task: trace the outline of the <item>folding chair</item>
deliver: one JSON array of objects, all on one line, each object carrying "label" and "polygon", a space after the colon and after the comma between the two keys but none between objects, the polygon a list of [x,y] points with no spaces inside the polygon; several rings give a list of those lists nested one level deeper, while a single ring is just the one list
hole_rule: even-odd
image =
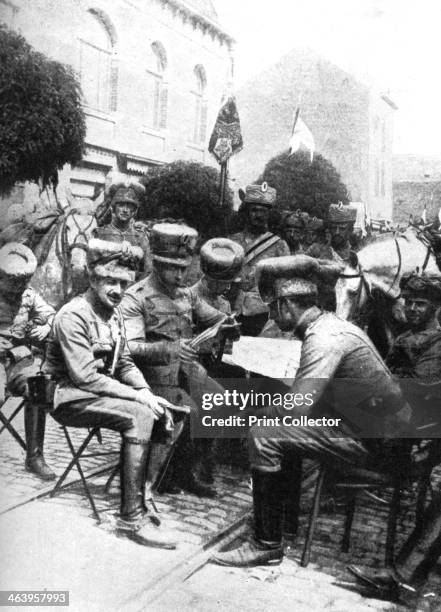
[{"label": "folding chair", "polygon": [[[107,451],[90,453],[86,454],[87,447],[95,435],[100,444],[102,444],[102,438],[100,428],[97,427],[89,430],[88,434],[76,451],[68,430],[67,426],[60,426],[63,432],[67,442],[70,451],[72,455],[72,459],[59,478],[49,496],[53,497],[59,490],[67,477],[75,465],[80,476],[82,484],[96,520],[100,523],[101,519],[82,468],[80,463],[80,459],[90,457],[98,457],[119,454],[119,451]],[[105,490],[107,493],[108,487],[106,484]]]},{"label": "folding chair", "polygon": [[20,402],[9,417],[10,418],[6,417],[2,410],[4,406],[7,402],[9,398],[7,398],[0,408],[0,421],[3,425],[0,429],[0,434],[5,430],[9,432],[21,447],[26,451],[26,444],[22,437],[16,430],[12,424],[13,419],[16,417],[23,408],[25,404],[25,398],[20,398]]}]

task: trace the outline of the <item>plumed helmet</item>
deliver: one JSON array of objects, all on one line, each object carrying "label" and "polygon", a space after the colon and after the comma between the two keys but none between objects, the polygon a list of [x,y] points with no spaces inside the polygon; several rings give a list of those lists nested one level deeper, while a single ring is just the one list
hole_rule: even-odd
[{"label": "plumed helmet", "polygon": [[257,204],[271,208],[274,206],[277,195],[277,191],[265,182],[261,184],[253,184],[247,186],[245,192],[241,189],[239,189],[239,197],[243,203]]},{"label": "plumed helmet", "polygon": [[153,226],[151,230],[150,239],[150,243],[153,259],[156,262],[168,263],[183,266],[188,266],[195,251],[198,235],[195,229],[188,226],[175,223],[160,223]]},{"label": "plumed helmet", "polygon": [[293,255],[266,259],[259,261],[256,267],[256,275],[259,291],[262,299],[265,303],[270,303],[279,298],[283,297],[314,296],[318,294],[318,285],[335,281],[344,266],[338,263],[313,258],[306,255]]},{"label": "plumed helmet", "polygon": [[0,273],[4,278],[21,280],[24,279],[30,279],[34,273],[37,267],[37,261],[35,256],[29,248],[17,242],[11,242],[4,245],[0,250]]},{"label": "plumed helmet", "polygon": [[87,264],[89,272],[99,277],[113,278],[131,283],[135,281],[136,272],[143,258],[143,252],[141,248],[130,244],[129,242],[116,243],[93,238],[88,242],[87,259]]},{"label": "plumed helmet", "polygon": [[205,243],[202,247],[200,253],[200,260],[201,268],[204,274],[211,279],[232,282],[240,274],[242,267],[245,254],[241,245],[227,238],[213,238]]}]

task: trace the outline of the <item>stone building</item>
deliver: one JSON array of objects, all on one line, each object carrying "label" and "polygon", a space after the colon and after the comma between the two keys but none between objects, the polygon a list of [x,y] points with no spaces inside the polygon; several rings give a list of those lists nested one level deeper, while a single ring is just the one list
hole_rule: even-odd
[{"label": "stone building", "polygon": [[313,134],[317,151],[326,157],[338,170],[350,193],[352,201],[364,202],[372,218],[390,219],[392,214],[392,174],[391,170],[394,103],[388,97],[377,94],[354,77],[309,49],[294,49],[275,64],[241,87],[237,96],[245,146],[243,152],[232,161],[231,176],[239,187],[254,179],[259,175],[270,158],[287,149],[292,129],[294,112],[300,96],[301,116]]},{"label": "stone building", "polygon": [[402,154],[393,156],[393,219],[397,224],[406,226],[412,216],[415,221],[420,219],[425,208],[427,221],[432,221],[438,216],[441,206],[441,155],[424,155]]},{"label": "stone building", "polygon": [[[211,163],[207,148],[208,132],[214,122],[231,69],[233,39],[220,27],[212,0],[0,0],[0,17],[9,27],[20,32],[35,49],[54,59],[72,65],[77,72],[82,86],[87,123],[86,154],[80,166],[64,170],[61,178],[68,183],[74,195],[91,197],[96,184],[103,185],[106,174],[112,169],[131,175],[144,175],[151,167],[178,159],[188,159]],[[11,198],[20,199],[19,188]]]}]

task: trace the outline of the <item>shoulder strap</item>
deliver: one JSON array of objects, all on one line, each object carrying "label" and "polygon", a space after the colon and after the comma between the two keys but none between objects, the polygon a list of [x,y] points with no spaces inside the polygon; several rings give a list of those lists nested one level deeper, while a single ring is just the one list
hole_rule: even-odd
[{"label": "shoulder strap", "polygon": [[275,235],[268,231],[260,240],[252,245],[246,250],[244,262],[245,265],[249,264],[260,255],[274,245],[280,240],[279,236]]}]

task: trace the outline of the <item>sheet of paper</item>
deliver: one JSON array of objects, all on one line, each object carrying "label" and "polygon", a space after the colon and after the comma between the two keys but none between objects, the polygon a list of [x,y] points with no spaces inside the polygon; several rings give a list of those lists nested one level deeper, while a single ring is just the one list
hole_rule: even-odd
[{"label": "sheet of paper", "polygon": [[276,379],[285,380],[287,384],[291,384],[296,374],[300,360],[301,347],[302,343],[300,341],[294,340],[242,336],[239,341],[233,343],[233,350],[232,355],[223,355],[223,362],[232,365],[239,366],[252,373],[256,373]]}]

